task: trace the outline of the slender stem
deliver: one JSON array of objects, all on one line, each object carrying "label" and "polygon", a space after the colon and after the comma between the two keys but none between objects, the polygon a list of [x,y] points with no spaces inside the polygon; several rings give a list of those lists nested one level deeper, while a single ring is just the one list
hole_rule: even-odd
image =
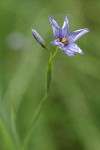
[{"label": "slender stem", "polygon": [[25,137],[23,141],[23,145],[27,150],[27,145],[30,137],[33,130],[33,128],[38,119],[44,105],[45,101],[48,97],[48,96],[46,93],[43,98],[37,108],[32,118],[27,131],[24,137]]},{"label": "slender stem", "polygon": [[53,54],[53,58],[51,59],[55,59],[54,58],[58,52],[59,51],[59,47],[57,47],[55,52]]},{"label": "slender stem", "polygon": [[49,53],[50,54],[51,53],[49,47],[47,45],[45,48]]},{"label": "slender stem", "polygon": [[58,46],[53,54],[51,52],[50,55],[49,62],[50,64],[58,52],[59,48]]},{"label": "slender stem", "polygon": [[26,133],[23,140],[23,146],[26,148],[30,137],[33,130],[33,128],[38,119],[44,105],[46,100],[47,100],[49,92],[50,85],[51,81],[52,67],[52,62],[57,53],[59,49],[58,46],[53,54],[52,54],[48,48],[47,48],[49,52],[50,55],[49,60],[47,64],[46,80],[47,85],[46,83],[46,90],[44,96],[41,101],[39,105],[37,107],[36,111],[34,113],[29,125],[27,131],[26,129]]}]

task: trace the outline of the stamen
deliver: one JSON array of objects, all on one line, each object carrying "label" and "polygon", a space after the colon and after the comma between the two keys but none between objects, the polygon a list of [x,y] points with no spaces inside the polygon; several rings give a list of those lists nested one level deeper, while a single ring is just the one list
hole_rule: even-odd
[{"label": "stamen", "polygon": [[65,46],[67,44],[67,40],[64,36],[64,39],[63,37],[61,41]]},{"label": "stamen", "polygon": [[67,43],[67,39],[65,37],[61,39],[59,38],[58,37],[58,42],[62,42],[65,46]]}]

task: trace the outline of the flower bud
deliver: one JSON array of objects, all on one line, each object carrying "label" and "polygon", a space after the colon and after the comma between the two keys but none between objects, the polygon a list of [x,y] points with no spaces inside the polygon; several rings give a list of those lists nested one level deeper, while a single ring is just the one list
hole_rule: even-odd
[{"label": "flower bud", "polygon": [[32,29],[32,34],[37,41],[43,48],[47,48],[47,47],[43,39],[37,32],[35,29]]}]

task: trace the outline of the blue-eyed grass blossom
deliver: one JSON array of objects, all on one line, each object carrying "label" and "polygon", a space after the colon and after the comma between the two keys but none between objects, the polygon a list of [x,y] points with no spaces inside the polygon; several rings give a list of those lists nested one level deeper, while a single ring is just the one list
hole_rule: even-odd
[{"label": "blue-eyed grass blossom", "polygon": [[83,52],[75,43],[79,38],[88,32],[90,31],[86,28],[84,29],[80,29],[75,31],[71,33],[69,33],[69,21],[67,15],[66,17],[63,24],[62,28],[61,29],[55,20],[54,20],[52,16],[50,16],[49,19],[52,26],[53,31],[55,38],[55,40],[51,43],[54,45],[59,47],[63,52],[69,56],[73,56],[75,54],[73,53],[78,53],[82,55],[84,54]]}]

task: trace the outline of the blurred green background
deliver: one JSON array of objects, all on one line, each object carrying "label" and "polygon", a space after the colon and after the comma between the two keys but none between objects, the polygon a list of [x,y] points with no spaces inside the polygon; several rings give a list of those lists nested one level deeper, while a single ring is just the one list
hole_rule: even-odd
[{"label": "blurred green background", "polygon": [[[20,146],[17,143],[16,131],[19,136],[21,142],[24,138],[26,129],[34,111],[44,94],[45,88],[45,70],[47,62],[49,58],[48,53],[36,42],[31,33],[31,28],[35,28],[48,44],[53,52],[55,48],[50,44],[54,39],[50,22],[47,16],[52,15],[62,27],[65,16],[68,15],[70,23],[70,31],[72,31],[83,28],[89,28],[90,32],[83,37],[79,39],[77,43],[86,55],[82,56],[77,54],[73,57],[69,57],[60,50],[53,63],[53,71],[52,82],[49,97],[38,120],[28,143],[28,150],[100,150],[100,18],[99,20],[100,12],[100,0],[60,0],[62,1],[54,0],[1,0],[0,3],[0,57],[0,96],[0,150],[21,150]],[[14,129],[14,117],[15,118],[16,132]],[[13,148],[8,147],[13,144]]]}]

